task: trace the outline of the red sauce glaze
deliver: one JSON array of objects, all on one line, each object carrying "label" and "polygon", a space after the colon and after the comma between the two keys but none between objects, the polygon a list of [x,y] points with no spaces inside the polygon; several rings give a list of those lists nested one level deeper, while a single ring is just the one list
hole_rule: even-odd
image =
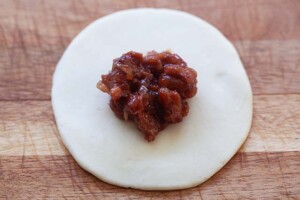
[{"label": "red sauce glaze", "polygon": [[165,128],[168,124],[181,122],[184,116],[187,116],[189,109],[187,99],[193,97],[197,91],[197,75],[196,71],[188,67],[185,61],[180,57],[167,51],[160,53],[153,51],[144,56],[140,53],[131,51],[122,55],[121,57],[113,60],[112,70],[106,75],[101,76],[102,80],[96,85],[100,90],[107,93],[111,96],[110,107],[117,117],[124,120],[132,120],[140,131],[144,133],[146,141],[153,141],[160,130]]}]

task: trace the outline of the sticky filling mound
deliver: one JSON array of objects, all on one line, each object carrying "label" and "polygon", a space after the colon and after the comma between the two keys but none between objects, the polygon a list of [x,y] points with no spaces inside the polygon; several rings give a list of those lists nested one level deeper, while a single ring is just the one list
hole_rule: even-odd
[{"label": "sticky filling mound", "polygon": [[188,67],[185,61],[176,54],[166,51],[159,53],[153,51],[149,52],[144,56],[140,53],[131,51],[124,54],[119,58],[113,60],[112,70],[108,74],[100,76],[102,80],[98,82],[97,87],[102,91],[107,93],[111,96],[110,107],[117,117],[123,120],[132,120],[140,131],[144,133],[145,139],[150,142],[154,140],[157,134],[169,124],[181,122],[183,118],[188,115],[189,107],[187,99],[195,96],[197,89],[197,75],[196,71]]}]

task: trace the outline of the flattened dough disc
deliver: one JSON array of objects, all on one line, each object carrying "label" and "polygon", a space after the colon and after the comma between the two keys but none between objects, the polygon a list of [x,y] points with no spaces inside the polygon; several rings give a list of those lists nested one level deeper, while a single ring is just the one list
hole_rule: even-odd
[{"label": "flattened dough disc", "polygon": [[[234,47],[218,30],[206,22],[192,15],[178,11],[162,9],[135,9],[118,12],[102,18],[94,22],[82,31],[72,42],[65,52],[57,66],[53,80],[52,103],[58,128],[65,145],[81,167],[93,174],[105,182],[121,186],[147,190],[167,190],[187,188],[202,183],[222,168],[237,151],[245,140],[250,129],[252,118],[252,94],[250,84],[242,64]],[[122,121],[116,118],[108,105],[110,97],[96,88],[96,84],[100,79],[100,75],[106,73],[110,70],[113,59],[128,51],[132,50],[145,53],[152,50],[161,51],[169,49],[181,56],[198,74],[198,94],[189,101],[190,107],[190,113],[181,123],[170,126],[160,133],[154,142],[148,143],[143,138],[143,134],[137,131],[133,123]]]}]

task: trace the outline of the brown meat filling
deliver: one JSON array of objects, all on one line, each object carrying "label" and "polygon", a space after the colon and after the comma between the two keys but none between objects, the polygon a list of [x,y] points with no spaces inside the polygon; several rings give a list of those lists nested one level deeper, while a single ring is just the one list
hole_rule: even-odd
[{"label": "brown meat filling", "polygon": [[167,51],[159,53],[153,51],[144,56],[140,53],[131,51],[122,55],[120,58],[114,59],[111,71],[106,75],[101,76],[102,80],[96,85],[100,90],[107,93],[111,96],[110,107],[119,119],[134,121],[138,129],[143,132],[147,141],[153,141],[158,132],[165,128],[168,124],[181,122],[184,116],[187,116],[189,109],[188,103],[186,99],[194,96],[197,91],[196,82],[197,84],[197,75],[196,71],[188,67],[186,63],[176,54],[173,54]]}]

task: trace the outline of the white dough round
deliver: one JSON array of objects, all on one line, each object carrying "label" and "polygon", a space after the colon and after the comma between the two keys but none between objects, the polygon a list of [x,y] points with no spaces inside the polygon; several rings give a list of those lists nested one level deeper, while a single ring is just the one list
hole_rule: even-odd
[{"label": "white dough round", "polygon": [[[201,19],[183,12],[164,9],[133,9],[115,13],[102,18],[94,22],[86,28],[74,39],[65,52],[58,64],[54,75],[52,93],[52,102],[57,125],[62,138],[67,148],[80,166],[104,181],[116,185],[146,190],[163,190],[182,189],[198,185],[209,178],[225,165],[238,150],[247,137],[252,122],[252,93],[248,78],[237,52],[231,43],[214,27]],[[149,143],[143,138],[143,134],[137,130],[133,123],[120,120],[114,115],[109,106],[109,95],[100,91],[95,87],[101,75],[108,73],[112,65],[112,60],[131,50],[144,53],[153,50],[160,52],[169,49],[181,56],[198,74],[198,91],[195,97],[189,100],[190,110],[189,114],[181,123],[170,125],[164,130],[160,132],[154,141]]]}]

